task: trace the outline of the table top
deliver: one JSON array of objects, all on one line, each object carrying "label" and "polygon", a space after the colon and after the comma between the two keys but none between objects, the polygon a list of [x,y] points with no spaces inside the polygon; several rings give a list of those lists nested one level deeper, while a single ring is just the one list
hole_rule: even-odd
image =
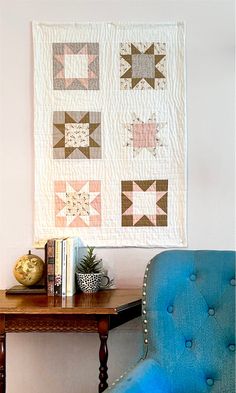
[{"label": "table top", "polygon": [[0,314],[6,315],[15,314],[86,314],[90,315],[99,314],[114,315],[120,312],[140,304],[142,295],[141,288],[137,289],[117,289],[103,290],[93,294],[88,294],[80,293],[70,297],[52,297],[45,295],[6,295],[5,290],[0,290]]}]

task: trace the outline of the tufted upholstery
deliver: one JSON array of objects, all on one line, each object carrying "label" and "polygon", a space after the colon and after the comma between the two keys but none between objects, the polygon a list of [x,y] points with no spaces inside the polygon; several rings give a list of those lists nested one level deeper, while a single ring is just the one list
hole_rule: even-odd
[{"label": "tufted upholstery", "polygon": [[109,391],[115,393],[160,393],[235,393],[235,273],[235,253],[230,251],[166,251],[154,257],[147,267],[144,278],[143,305],[144,356],[137,366]]}]

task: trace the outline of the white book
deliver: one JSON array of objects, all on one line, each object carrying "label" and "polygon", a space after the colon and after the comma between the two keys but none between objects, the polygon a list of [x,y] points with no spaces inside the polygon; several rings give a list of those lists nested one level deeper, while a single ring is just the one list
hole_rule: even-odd
[{"label": "white book", "polygon": [[66,249],[67,239],[63,239],[62,242],[62,296],[66,296],[66,294],[67,288],[66,290],[67,284],[67,262]]},{"label": "white book", "polygon": [[85,248],[80,238],[76,237],[71,237],[67,239],[66,249],[67,257],[67,288],[66,295],[69,296],[73,296],[76,292],[76,281],[75,274],[76,268],[81,258],[85,255],[86,251],[86,246]]}]

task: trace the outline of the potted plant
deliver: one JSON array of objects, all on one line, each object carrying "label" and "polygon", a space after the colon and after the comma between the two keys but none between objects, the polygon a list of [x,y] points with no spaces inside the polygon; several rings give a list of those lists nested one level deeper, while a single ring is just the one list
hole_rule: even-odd
[{"label": "potted plant", "polygon": [[102,259],[97,259],[94,253],[94,247],[87,247],[87,253],[80,262],[77,267],[76,276],[78,285],[82,292],[89,293],[94,293],[98,291],[101,285],[102,279],[105,277],[108,281],[106,286],[110,284],[110,279],[106,276],[104,276],[103,272],[102,263]]}]

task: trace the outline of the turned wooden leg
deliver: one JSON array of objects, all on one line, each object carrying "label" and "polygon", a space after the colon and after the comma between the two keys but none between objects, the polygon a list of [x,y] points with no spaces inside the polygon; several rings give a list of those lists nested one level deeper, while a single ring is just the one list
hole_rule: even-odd
[{"label": "turned wooden leg", "polygon": [[0,316],[0,393],[5,393],[6,389],[6,363],[5,359],[6,355],[6,347],[5,342],[6,338],[5,331],[5,321],[4,317]]},{"label": "turned wooden leg", "polygon": [[98,392],[101,393],[108,387],[107,378],[108,380],[108,372],[107,374],[108,366],[107,368],[108,352],[107,343],[109,327],[109,317],[107,316],[100,316],[98,322],[98,329],[100,340],[99,361],[100,359],[99,375],[99,379],[100,381],[98,389]]}]

